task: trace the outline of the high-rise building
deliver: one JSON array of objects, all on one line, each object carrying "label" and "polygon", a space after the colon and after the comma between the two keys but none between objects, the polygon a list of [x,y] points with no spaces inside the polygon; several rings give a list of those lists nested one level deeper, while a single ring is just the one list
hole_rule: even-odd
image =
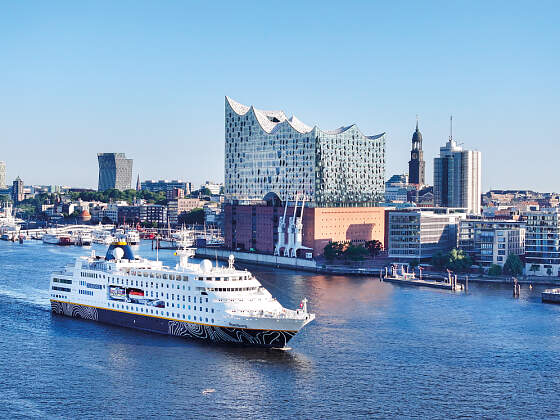
[{"label": "high-rise building", "polygon": [[131,188],[133,160],[126,158],[124,153],[98,153],[99,173],[98,191],[104,191],[110,189],[126,190]]},{"label": "high-rise building", "polygon": [[6,187],[6,165],[4,161],[0,161],[0,189],[5,189]]},{"label": "high-rise building", "polygon": [[225,195],[228,200],[261,200],[271,192],[283,200],[295,201],[298,195],[318,207],[337,207],[368,206],[383,200],[385,169],[385,134],[364,136],[355,124],[330,131],[326,131],[306,125],[293,116],[288,118],[282,111],[264,111],[243,105],[226,97],[225,104]]},{"label": "high-rise building", "polygon": [[418,121],[417,119],[415,132],[413,133],[412,140],[411,158],[409,162],[409,183],[419,185],[425,185],[425,162],[423,158],[422,141],[422,135],[418,127]]},{"label": "high-rise building", "polygon": [[15,205],[24,200],[24,186],[23,182],[19,176],[13,181],[12,190],[12,201],[13,201]]},{"label": "high-rise building", "polygon": [[440,148],[440,156],[434,159],[434,201],[436,206],[447,207],[457,207],[466,208],[469,213],[476,214],[480,214],[481,202],[481,152],[470,150],[463,150],[450,135],[449,139],[445,146]]}]

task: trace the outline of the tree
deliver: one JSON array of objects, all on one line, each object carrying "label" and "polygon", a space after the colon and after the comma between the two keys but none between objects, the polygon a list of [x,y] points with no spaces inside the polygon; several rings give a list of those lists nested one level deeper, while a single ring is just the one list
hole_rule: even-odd
[{"label": "tree", "polygon": [[344,250],[343,254],[346,260],[347,259],[348,259],[352,261],[360,261],[364,259],[368,254],[369,253],[367,249],[361,246],[351,245],[350,245]]},{"label": "tree", "polygon": [[341,242],[334,242],[330,241],[325,247],[323,251],[323,256],[324,254],[325,258],[331,261],[342,256],[346,248],[346,244]]},{"label": "tree", "polygon": [[432,256],[432,264],[435,268],[439,269],[443,269],[447,267],[449,263],[449,256],[441,252],[438,252]]},{"label": "tree", "polygon": [[529,270],[530,271],[534,273],[535,273],[535,272],[540,270],[540,265],[536,264],[532,264]]},{"label": "tree", "polygon": [[508,275],[517,276],[521,275],[523,272],[523,264],[521,260],[518,255],[514,254],[509,254],[503,268],[503,272]]},{"label": "tree", "polygon": [[199,208],[195,208],[189,212],[185,212],[181,213],[178,217],[178,225],[182,225],[203,224],[205,219],[205,214],[203,209]]},{"label": "tree", "polygon": [[452,249],[448,256],[449,260],[447,268],[453,271],[459,272],[463,272],[469,270],[472,265],[472,260],[469,256],[465,254],[463,250]]},{"label": "tree", "polygon": [[548,276],[551,276],[552,274],[552,270],[551,268],[547,268],[547,272],[546,270]]},{"label": "tree", "polygon": [[377,240],[371,240],[366,242],[365,241],[364,247],[368,250],[370,255],[374,257],[380,254],[383,249],[383,246],[381,242]]},{"label": "tree", "polygon": [[493,264],[490,268],[488,272],[489,275],[492,276],[498,276],[502,274],[502,270],[501,266],[497,265],[498,264]]},{"label": "tree", "polygon": [[415,259],[411,261],[410,260],[409,266],[412,270],[416,269],[419,265],[419,260]]}]

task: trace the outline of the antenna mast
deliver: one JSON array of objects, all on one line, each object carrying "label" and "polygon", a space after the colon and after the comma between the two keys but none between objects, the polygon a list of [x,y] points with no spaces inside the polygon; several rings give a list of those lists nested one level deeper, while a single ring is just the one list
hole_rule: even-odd
[{"label": "antenna mast", "polygon": [[450,141],[453,140],[452,133],[452,114],[450,117]]}]

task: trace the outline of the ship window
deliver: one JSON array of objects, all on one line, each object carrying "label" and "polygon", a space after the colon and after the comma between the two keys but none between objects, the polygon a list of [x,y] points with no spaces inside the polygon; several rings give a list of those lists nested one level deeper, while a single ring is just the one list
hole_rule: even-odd
[{"label": "ship window", "polygon": [[167,312],[167,316],[169,316],[169,312]]},{"label": "ship window", "polygon": [[206,301],[207,304],[208,302],[208,298],[207,297],[205,301]]},{"label": "ship window", "polygon": [[205,311],[208,312],[208,308],[206,308]]},{"label": "ship window", "polygon": [[196,305],[195,307],[194,305],[193,310],[196,311],[197,309]]},{"label": "ship window", "polygon": [[146,272],[144,272],[143,275],[144,277],[148,277],[148,273]]},{"label": "ship window", "polygon": [[190,314],[189,316],[188,314],[188,320],[192,319],[191,318]]},{"label": "ship window", "polygon": [[214,323],[214,319],[211,319],[211,322]]},{"label": "ship window", "polygon": [[175,276],[170,274],[169,277],[170,280],[175,280]]},{"label": "ship window", "polygon": [[150,278],[154,278],[154,274],[152,273],[150,273]]},{"label": "ship window", "polygon": [[194,318],[195,322],[197,319],[197,317],[195,315]]},{"label": "ship window", "polygon": [[189,304],[188,307],[189,311],[191,308],[191,306]]},{"label": "ship window", "polygon": [[163,274],[163,279],[167,279],[168,278],[167,274]]},{"label": "ship window", "polygon": [[208,318],[205,318],[205,322],[208,322]]},{"label": "ship window", "polygon": [[[214,313],[214,308],[213,309],[212,307],[211,312]],[[213,321],[212,320],[212,322],[213,322]]]}]

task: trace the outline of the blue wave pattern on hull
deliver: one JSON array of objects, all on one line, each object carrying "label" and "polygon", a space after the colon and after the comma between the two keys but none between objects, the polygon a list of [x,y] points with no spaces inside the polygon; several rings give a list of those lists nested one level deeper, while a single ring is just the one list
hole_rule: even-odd
[{"label": "blue wave pattern on hull", "polygon": [[244,345],[249,346],[283,348],[296,333],[295,331],[258,330],[220,327],[159,318],[149,316],[132,314],[52,300],[51,305],[51,311],[56,314],[100,322],[125,327],[175,336],[202,340],[220,344]]}]

